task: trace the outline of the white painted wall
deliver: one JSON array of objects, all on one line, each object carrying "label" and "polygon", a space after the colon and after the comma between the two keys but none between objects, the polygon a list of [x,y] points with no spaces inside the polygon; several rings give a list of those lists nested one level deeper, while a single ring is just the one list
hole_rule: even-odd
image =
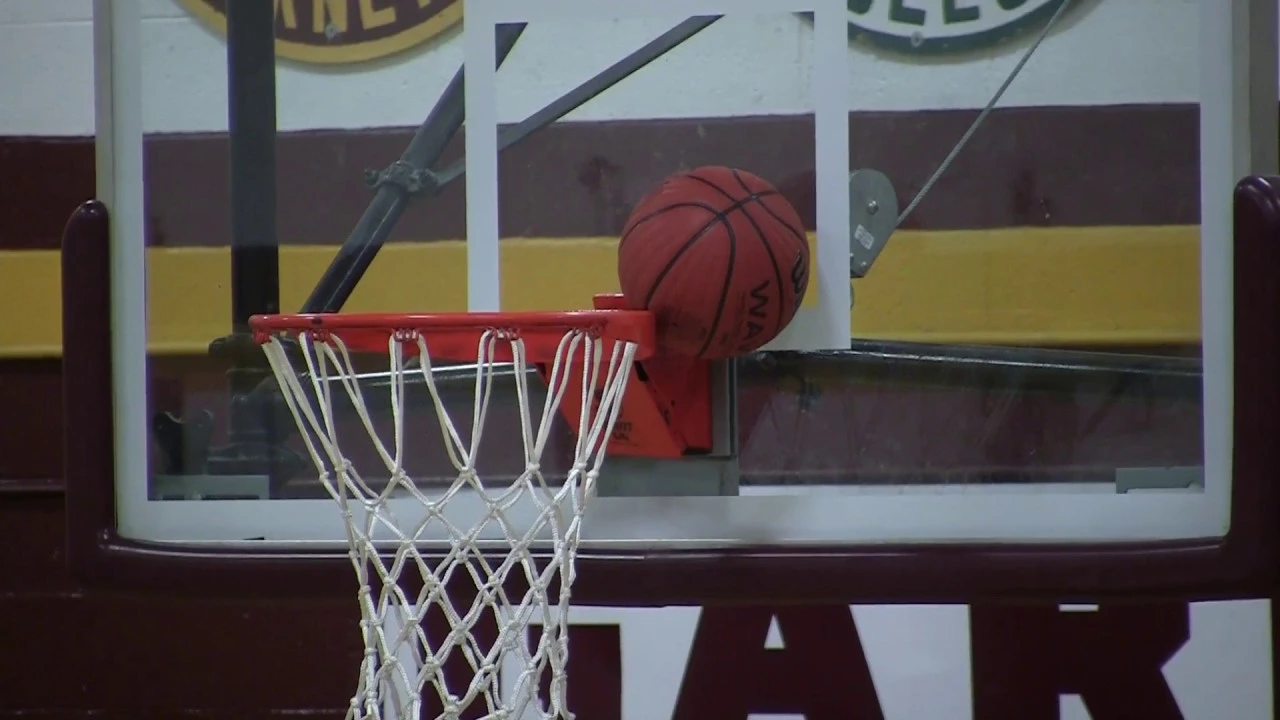
[{"label": "white painted wall", "polygon": [[[1048,39],[1006,96],[1005,105],[1092,105],[1197,101],[1196,0],[1077,0],[1083,2]],[[810,95],[806,80],[810,29],[796,17],[726,18],[655,65],[580,110],[571,119],[659,118],[808,112]],[[92,134],[91,0],[1,0],[0,5],[0,134],[67,136]],[[283,130],[417,125],[461,60],[460,32],[455,29],[446,38],[389,62],[332,70],[282,63],[278,76],[279,122]],[[133,0],[144,5],[145,124],[151,132],[217,131],[226,129],[225,55],[222,39],[190,18],[171,0]],[[671,22],[578,23],[573,26],[532,26],[501,72],[500,117],[505,121],[518,119],[669,27]],[[981,107],[1007,75],[1027,43],[1019,42],[960,60],[906,62],[856,47],[849,50],[853,81],[849,89],[851,108],[867,111]]]},{"label": "white painted wall", "polygon": [[[885,720],[972,720],[972,699],[969,613],[966,606],[905,605],[901,606],[855,606],[851,609]],[[1191,604],[1189,641],[1164,665],[1164,677],[1185,720],[1259,720],[1272,717],[1271,661],[1269,603],[1263,600]],[[669,720],[672,716],[699,615],[698,608],[631,609],[575,608],[572,613],[573,623],[620,625],[623,669],[623,717],[627,720]],[[1061,695],[1059,720],[1088,720],[1092,717],[1078,695]],[[749,720],[805,720],[801,715],[752,715]],[[785,640],[772,627],[765,647],[780,648]]]}]

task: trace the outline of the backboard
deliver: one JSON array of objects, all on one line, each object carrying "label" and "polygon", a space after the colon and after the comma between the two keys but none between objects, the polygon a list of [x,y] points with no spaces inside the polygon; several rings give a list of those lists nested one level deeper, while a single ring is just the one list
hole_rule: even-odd
[{"label": "backboard", "polygon": [[[565,1],[471,3],[465,27],[437,21],[434,34],[385,57],[326,67],[272,55],[272,35],[315,33],[331,51],[412,18],[406,2],[363,14],[356,3],[276,3],[276,13],[208,2],[218,23],[182,4],[95,2],[100,197],[109,213],[110,243],[96,271],[109,274],[110,351],[95,360],[68,320],[68,398],[108,391],[107,440],[77,466],[112,479],[107,529],[120,544],[174,559],[162,584],[186,588],[258,563],[291,569],[295,593],[312,567],[342,568],[342,524],[299,458],[289,424],[252,399],[268,376],[245,327],[254,312],[570,310],[617,289],[615,243],[632,204],[669,173],[709,164],[745,168],[771,181],[796,208],[809,230],[815,269],[801,315],[767,350],[717,367],[716,446],[704,456],[662,463],[615,462],[585,530],[582,592],[590,601],[662,604],[747,596],[955,598],[961,587],[1010,592],[1161,590],[1240,579],[1241,569],[1216,570],[1210,558],[1263,507],[1233,435],[1240,322],[1259,318],[1236,301],[1244,269],[1233,262],[1232,186],[1243,176],[1276,170],[1276,10],[1265,2],[1159,5],[1152,2],[1041,2],[1049,11],[999,20],[985,4],[957,16],[929,7],[895,18],[844,2],[646,2],[643,10]],[[519,463],[500,432],[484,450],[494,473]],[[412,463],[425,483],[448,468],[424,446]],[[955,53],[925,39],[963,35],[964,21],[983,31]],[[94,308],[83,281],[65,280],[68,308]],[[563,461],[573,435],[564,427],[551,454]],[[864,40],[902,32],[906,45]],[[1250,47],[1247,64],[1230,51]],[[517,422],[510,407],[496,421]]]}]

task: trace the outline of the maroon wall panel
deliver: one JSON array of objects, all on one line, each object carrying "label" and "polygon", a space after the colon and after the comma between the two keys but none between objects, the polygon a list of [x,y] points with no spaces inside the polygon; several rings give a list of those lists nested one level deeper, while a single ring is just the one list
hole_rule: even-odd
[{"label": "maroon wall panel", "polygon": [[103,596],[83,593],[71,580],[62,561],[63,527],[62,498],[57,493],[8,493],[0,498],[0,717],[169,717],[250,718],[299,713],[341,717],[351,690],[359,657],[354,603],[262,604]]}]

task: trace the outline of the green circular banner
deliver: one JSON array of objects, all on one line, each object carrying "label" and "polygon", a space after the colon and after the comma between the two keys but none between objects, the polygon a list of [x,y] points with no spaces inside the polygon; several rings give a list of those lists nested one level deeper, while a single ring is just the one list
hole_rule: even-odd
[{"label": "green circular banner", "polygon": [[877,47],[903,53],[936,55],[968,52],[997,45],[1021,34],[1041,28],[1066,0],[847,0],[851,40],[867,42]]}]

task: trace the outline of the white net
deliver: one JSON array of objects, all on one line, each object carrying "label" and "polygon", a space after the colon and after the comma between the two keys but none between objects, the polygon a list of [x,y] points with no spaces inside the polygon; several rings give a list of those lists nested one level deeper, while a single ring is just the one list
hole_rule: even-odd
[{"label": "white net", "polygon": [[[388,341],[389,380],[375,395],[389,407],[390,423],[377,423],[366,399],[376,393],[362,386],[348,348],[336,334],[302,335],[298,342],[303,361],[296,370],[279,338],[266,341],[264,349],[325,489],[337,504],[345,524],[351,560],[358,580],[364,655],[348,719],[570,718],[566,704],[567,614],[584,513],[594,492],[607,438],[616,422],[637,346],[616,342],[606,356],[602,340],[582,330],[566,331],[547,370],[545,399],[535,419],[525,343],[514,333],[490,330],[482,334],[477,351],[469,433],[461,433],[444,402],[425,339],[414,331],[397,332]],[[477,471],[477,452],[500,374],[514,377],[524,471],[489,483]],[[572,465],[562,482],[547,481],[540,464],[567,389],[580,381],[581,405]],[[444,487],[422,487],[405,469],[406,448],[416,443],[440,442],[458,475]],[[363,477],[339,445],[339,428],[354,425],[366,430],[387,479]],[[428,393],[439,429],[415,434],[412,419],[425,413],[406,412],[411,391]],[[345,398],[359,421],[339,420],[334,405]],[[514,361],[508,365],[494,360],[508,347]]]}]

